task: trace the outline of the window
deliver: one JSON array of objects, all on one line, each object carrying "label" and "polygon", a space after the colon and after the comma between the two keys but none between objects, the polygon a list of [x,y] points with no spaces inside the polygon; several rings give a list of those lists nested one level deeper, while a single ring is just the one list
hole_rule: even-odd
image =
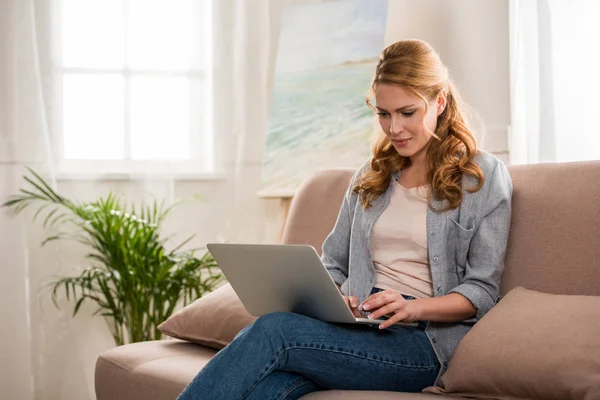
[{"label": "window", "polygon": [[557,133],[556,142],[556,160],[562,162],[600,159],[600,138],[597,127],[597,113],[600,108],[600,100],[597,95],[600,89],[600,82],[595,78],[600,68],[600,53],[596,47],[600,31],[598,20],[600,16],[600,4],[596,1],[582,0],[565,2],[556,0],[551,0],[549,6],[551,11],[550,18],[552,51],[551,70],[554,87],[554,119]]},{"label": "window", "polygon": [[541,0],[537,1],[510,0],[511,41],[511,93],[512,99],[510,147],[511,162],[515,164],[545,162],[568,162],[600,159],[600,137],[597,133],[596,115],[600,105],[600,98],[596,95],[600,89],[600,82],[595,78],[600,67],[600,54],[597,50],[597,39],[600,34],[600,4],[593,0]]},{"label": "window", "polygon": [[54,47],[56,100],[55,129],[57,139],[57,155],[60,172],[97,173],[140,173],[151,172],[202,173],[212,170],[211,93],[211,0],[56,0],[53,25],[56,38]]}]

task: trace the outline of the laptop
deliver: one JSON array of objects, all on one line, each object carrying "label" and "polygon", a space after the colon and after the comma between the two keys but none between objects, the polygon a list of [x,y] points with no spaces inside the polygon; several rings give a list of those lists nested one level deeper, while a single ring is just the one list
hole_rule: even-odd
[{"label": "laptop", "polygon": [[[336,323],[377,325],[386,320],[378,319],[358,318],[353,314],[321,260],[316,250],[310,245],[274,245],[210,243],[207,247],[248,312],[256,317],[273,312],[293,312],[324,321]],[[396,325],[417,326],[416,323],[400,322]]]}]

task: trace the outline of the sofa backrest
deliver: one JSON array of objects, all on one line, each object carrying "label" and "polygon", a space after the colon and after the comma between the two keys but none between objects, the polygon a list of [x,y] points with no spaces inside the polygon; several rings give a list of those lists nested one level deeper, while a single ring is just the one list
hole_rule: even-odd
[{"label": "sofa backrest", "polygon": [[355,170],[349,169],[319,171],[301,185],[296,192],[292,201],[282,236],[282,243],[291,244],[310,244],[321,254],[323,242],[334,226],[344,197]]},{"label": "sofa backrest", "polygon": [[513,210],[505,272],[503,276],[501,290],[503,294],[518,285],[546,293],[569,294],[600,295],[600,161],[586,162],[526,165],[509,167],[513,183]]},{"label": "sofa backrest", "polygon": [[[503,295],[514,287],[519,286],[548,293],[600,295],[600,162],[588,162],[510,166],[509,170],[513,181],[513,209],[511,229],[501,291]],[[322,244],[335,223],[340,206],[354,171],[350,169],[320,171],[305,182],[298,190],[292,202],[281,242],[292,244],[310,244],[320,252]]]}]

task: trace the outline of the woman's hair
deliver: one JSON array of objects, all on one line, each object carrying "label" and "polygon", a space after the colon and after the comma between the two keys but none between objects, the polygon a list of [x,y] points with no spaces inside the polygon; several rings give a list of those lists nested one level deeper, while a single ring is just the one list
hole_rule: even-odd
[{"label": "woman's hair", "polygon": [[[448,75],[448,71],[441,61],[438,55],[428,43],[418,40],[401,40],[384,49],[378,62],[371,87],[366,97],[366,103],[375,112],[377,111],[371,103],[376,85],[381,84],[389,84],[398,85],[424,100],[426,113],[429,102],[445,90],[447,94],[447,104],[442,113],[438,116],[437,127],[427,149],[427,156],[429,167],[427,178],[431,192],[438,199],[448,201],[448,205],[442,211],[458,207],[462,200],[461,182],[464,174],[474,176],[478,181],[478,186],[467,189],[473,193],[483,186],[483,174],[480,168],[473,160],[476,153],[476,140],[468,127],[464,117],[466,108]],[[391,142],[382,130],[378,130],[372,150],[373,154],[369,169],[359,178],[352,190],[360,195],[365,208],[370,207],[372,201],[386,191],[390,183],[393,173],[406,167],[410,160],[398,154]]]}]

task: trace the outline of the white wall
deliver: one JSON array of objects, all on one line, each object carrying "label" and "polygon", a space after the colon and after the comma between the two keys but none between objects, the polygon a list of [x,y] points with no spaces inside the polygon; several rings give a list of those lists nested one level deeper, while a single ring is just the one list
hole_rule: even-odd
[{"label": "white wall", "polygon": [[415,38],[425,40],[437,50],[460,89],[465,100],[479,115],[483,121],[487,132],[480,142],[481,148],[496,154],[507,161],[508,145],[508,131],[510,127],[509,33],[508,0],[483,1],[479,0],[390,0],[389,4],[388,25],[386,33],[386,46],[400,39]]}]

